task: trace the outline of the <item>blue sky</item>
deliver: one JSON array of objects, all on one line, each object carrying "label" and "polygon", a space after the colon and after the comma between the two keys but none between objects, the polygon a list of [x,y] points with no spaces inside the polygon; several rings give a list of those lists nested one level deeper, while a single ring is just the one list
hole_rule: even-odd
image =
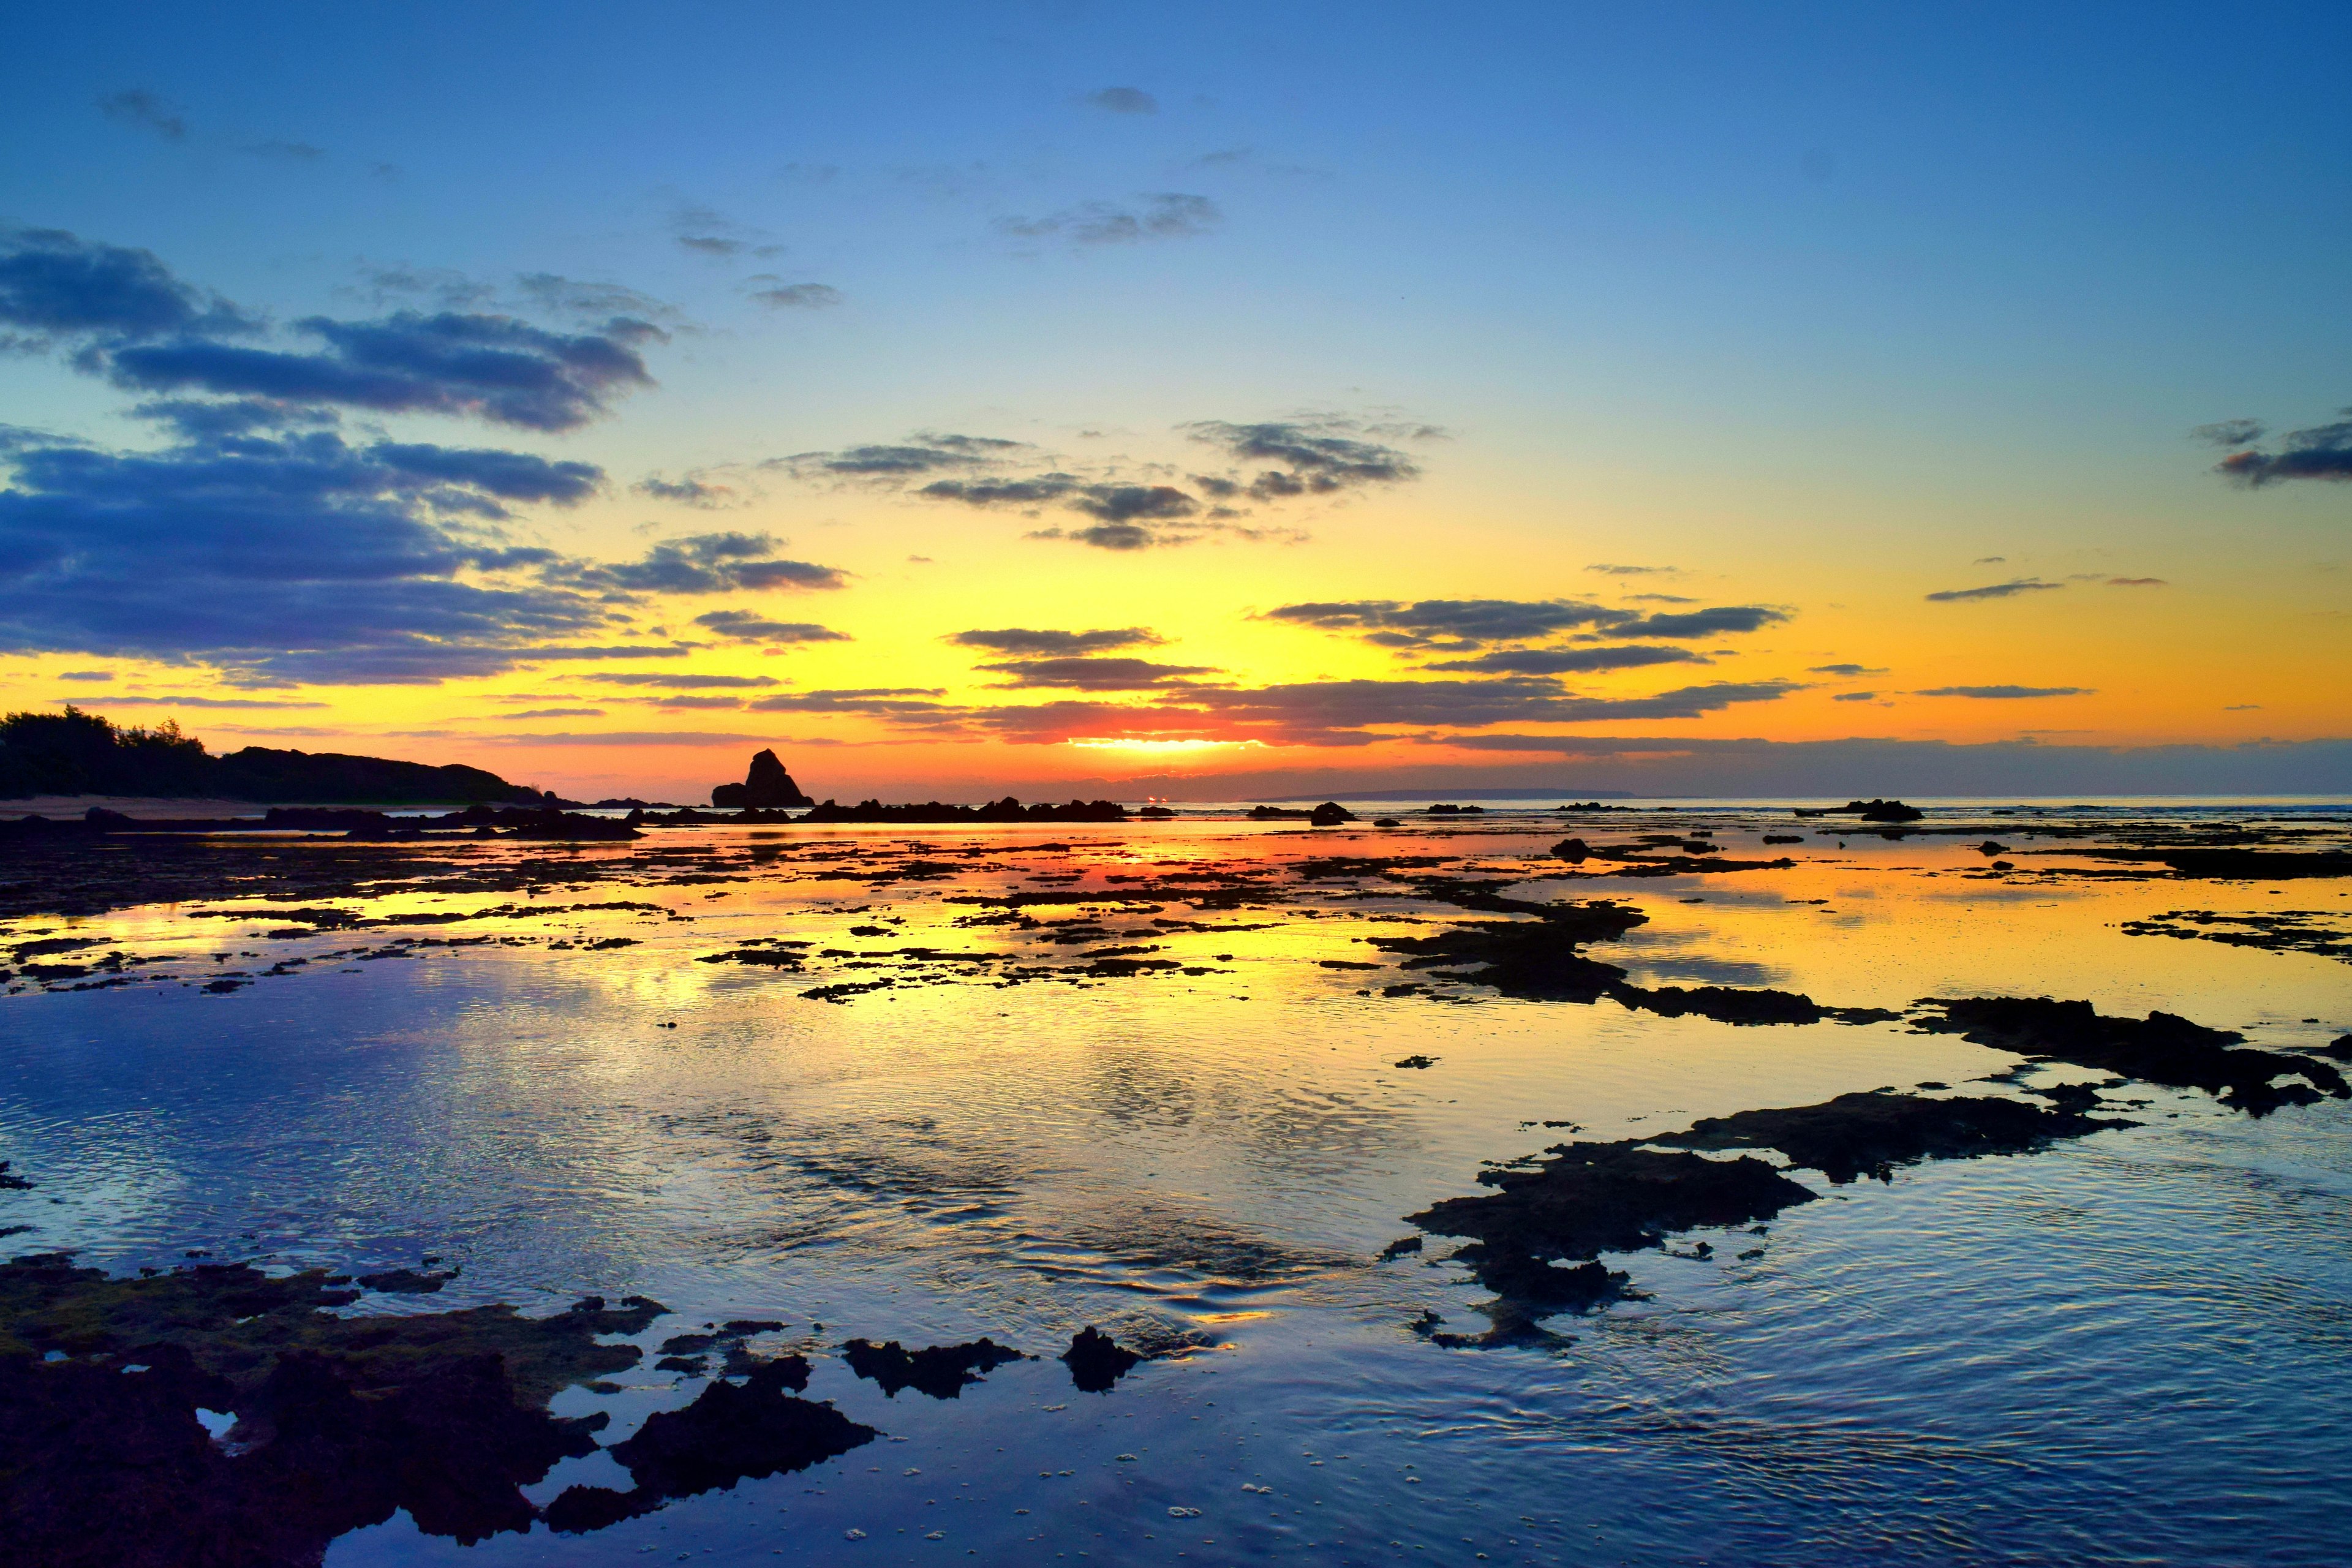
[{"label": "blue sky", "polygon": [[[1924,689],[2037,679],[2085,693],[2063,729],[2115,743],[2339,736],[2349,715],[2268,644],[2210,693],[2171,678],[2126,697],[2119,673],[2292,626],[2339,643],[2347,490],[2324,481],[2230,488],[2190,428],[2250,416],[2277,433],[2326,427],[2352,394],[2342,289],[2352,16],[2339,6],[1552,5],[744,7],[47,7],[16,19],[0,79],[0,222],[152,252],[175,277],[278,324],[444,310],[580,331],[611,305],[649,323],[645,379],[567,431],[378,411],[380,438],[505,448],[604,469],[598,500],[509,520],[518,535],[604,560],[711,524],[628,487],[941,430],[1015,439],[1181,480],[1190,421],[1322,417],[1358,430],[1437,426],[1412,481],[1281,526],[1294,548],[1219,538],[1160,569],[1097,560],[890,498],[737,480],[727,527],[761,529],[853,574],[859,658],[913,669],[885,628],[930,647],[957,628],[929,589],[888,587],[882,563],[968,549],[1003,620],[1182,626],[1186,653],[1245,682],[1337,674],[1238,624],[1271,604],[1328,597],[1575,597],[1587,558],[1673,561],[1699,597],[1780,604],[1825,638],[1895,638]],[[2036,622],[1916,631],[1921,592],[1958,585],[1992,555],[2031,574],[2114,573],[2190,587],[2077,648],[2052,596]],[[153,445],[121,388],[53,344],[0,361],[0,422],[128,449]],[[2019,722],[1916,704],[1872,716],[1888,733],[1953,740],[2014,738]],[[448,687],[400,722],[464,735]],[[1784,738],[1821,737],[1852,708],[1787,721]],[[11,691],[52,696],[46,665],[18,669]],[[1222,590],[1236,625],[1217,631],[1203,605]],[[123,650],[47,647],[86,663]]]}]

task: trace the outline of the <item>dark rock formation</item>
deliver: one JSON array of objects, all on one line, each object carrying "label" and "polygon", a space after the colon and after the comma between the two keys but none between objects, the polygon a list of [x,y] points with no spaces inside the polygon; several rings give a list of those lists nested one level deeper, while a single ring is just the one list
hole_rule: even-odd
[{"label": "dark rock formation", "polygon": [[[1894,1167],[1929,1159],[1952,1159],[2021,1152],[2046,1145],[2051,1141],[2136,1123],[2087,1117],[2080,1106],[2052,1109],[2018,1100],[1992,1097],[1936,1099],[1881,1090],[1850,1093],[1816,1106],[1749,1111],[1700,1120],[1685,1131],[1650,1140],[1674,1148],[1707,1151],[1769,1146],[1786,1154],[1796,1166],[1821,1170],[1833,1184],[1848,1184],[1863,1174],[1889,1180]],[[2084,1100],[2095,1105],[2096,1095],[2085,1093]]]},{"label": "dark rock formation", "polygon": [[[2050,1060],[2119,1073],[2165,1086],[2200,1089],[2256,1117],[2288,1104],[2313,1104],[2324,1097],[2352,1098],[2352,1089],[2337,1068],[2311,1055],[2240,1047],[2245,1037],[2239,1032],[2209,1028],[2175,1015],[2153,1010],[2145,1020],[2098,1015],[2089,1001],[2062,1001],[2047,998],[1925,999],[1919,1005],[1935,1010],[1916,1023],[1927,1032],[1958,1034],[1970,1041]],[[2298,1074],[2305,1083],[2274,1081]]]},{"label": "dark rock formation", "polygon": [[1334,802],[1327,801],[1314,807],[1308,816],[1311,825],[1317,826],[1339,826],[1356,820],[1355,816]]},{"label": "dark rock formation", "polygon": [[762,749],[752,757],[744,784],[714,786],[710,797],[713,807],[769,810],[805,808],[816,804],[798,787],[772,749]]},{"label": "dark rock formation", "polygon": [[829,800],[814,807],[799,820],[816,823],[1011,823],[1038,821],[1068,822],[1117,822],[1128,819],[1125,808],[1114,801],[1071,801],[1065,805],[1039,803],[1025,806],[1011,796],[978,806],[961,806],[935,802],[886,805],[877,800],[868,800],[848,808]]},{"label": "dark rock formation", "polygon": [[1143,1359],[1139,1353],[1118,1346],[1111,1337],[1090,1324],[1074,1338],[1070,1346],[1060,1358],[1069,1367],[1074,1385],[1081,1392],[1108,1393],[1114,1384]]},{"label": "dark rock formation", "polygon": [[545,1512],[551,1529],[570,1534],[591,1531],[655,1510],[668,1500],[730,1487],[740,1480],[805,1469],[872,1441],[878,1432],[842,1415],[832,1405],[795,1397],[806,1385],[810,1370],[804,1357],[790,1356],[756,1363],[742,1384],[715,1380],[686,1409],[654,1413],[635,1436],[607,1450],[631,1472],[635,1486],[628,1494],[600,1487],[573,1486],[556,1498]]},{"label": "dark rock formation", "polygon": [[934,1399],[951,1399],[999,1365],[1025,1359],[1020,1352],[985,1337],[965,1344],[932,1347],[908,1352],[896,1340],[878,1345],[863,1339],[852,1339],[844,1347],[845,1360],[855,1375],[876,1382],[887,1397],[908,1386]]},{"label": "dark rock formation", "polygon": [[1802,816],[1852,815],[1866,822],[1905,823],[1921,820],[1925,814],[1897,800],[1874,798],[1869,800],[1852,799],[1843,806],[1798,811],[1796,815]]},{"label": "dark rock formation", "polygon": [[[51,1254],[0,1265],[0,1536],[9,1563],[216,1568],[312,1568],[334,1537],[407,1510],[422,1531],[471,1543],[499,1531],[528,1530],[537,1512],[521,1491],[563,1458],[588,1454],[605,1418],[557,1419],[544,1406],[556,1389],[634,1364],[635,1349],[598,1345],[599,1336],[640,1332],[663,1308],[635,1298],[615,1311],[593,1297],[551,1319],[529,1320],[502,1306],[436,1314],[344,1319],[321,1310],[356,1299],[318,1270],[277,1279],[243,1266],[202,1266],[149,1278],[116,1280]],[[233,1447],[219,1447],[195,1417],[197,1408],[234,1412]]]}]

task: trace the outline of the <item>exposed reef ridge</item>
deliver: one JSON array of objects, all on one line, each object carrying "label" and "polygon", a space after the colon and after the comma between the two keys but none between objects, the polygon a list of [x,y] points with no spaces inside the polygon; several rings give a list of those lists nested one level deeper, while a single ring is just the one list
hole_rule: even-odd
[{"label": "exposed reef ridge", "polygon": [[1894,1168],[1927,1160],[2018,1153],[2130,1121],[2087,1115],[2097,1098],[2086,1092],[2048,1096],[2055,1104],[1990,1096],[1934,1097],[1874,1089],[1806,1107],[1752,1110],[1701,1121],[1681,1131],[1609,1142],[1573,1142],[1552,1146],[1543,1158],[1483,1170],[1477,1178],[1492,1194],[1445,1199],[1407,1218],[1431,1234],[1471,1238],[1454,1257],[1497,1298],[1485,1308],[1494,1327],[1475,1342],[1496,1342],[1538,1334],[1538,1320],[1562,1310],[1584,1310],[1632,1293],[1628,1276],[1600,1264],[1599,1254],[1660,1248],[1673,1233],[1756,1225],[1820,1195],[1752,1152],[1715,1160],[1702,1152],[1778,1149],[1799,1169],[1819,1169],[1835,1185],[1870,1175],[1890,1180]]},{"label": "exposed reef ridge", "polygon": [[2032,1058],[2102,1069],[2169,1087],[2200,1089],[2232,1107],[2259,1117],[2286,1105],[2308,1105],[2324,1098],[2352,1099],[2352,1089],[2337,1068],[2314,1056],[2242,1047],[2245,1037],[2240,1032],[2205,1027],[2176,1015],[2153,1010],[2144,1020],[2099,1015],[2090,1002],[2026,997],[1923,999],[1916,1026],[1927,1032],[1957,1034],[1975,1043],[2011,1050]]}]

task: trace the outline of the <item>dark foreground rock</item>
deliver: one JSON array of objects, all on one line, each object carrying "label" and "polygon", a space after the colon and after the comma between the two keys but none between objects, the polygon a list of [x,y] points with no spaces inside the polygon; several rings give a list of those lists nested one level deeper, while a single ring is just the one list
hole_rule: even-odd
[{"label": "dark foreground rock", "polygon": [[2108,861],[2162,864],[2180,877],[2192,879],[2277,880],[2321,878],[2352,878],[2352,853],[2337,850],[2314,852],[2220,847],[2186,847],[2182,848],[2116,848],[2082,851],[2086,858]]},{"label": "dark foreground rock", "polygon": [[[554,1418],[545,1404],[557,1389],[635,1364],[635,1348],[597,1344],[598,1336],[641,1331],[663,1308],[638,1298],[614,1309],[593,1297],[552,1318],[528,1320],[506,1306],[406,1317],[338,1318],[324,1310],[357,1299],[320,1270],[277,1279],[244,1266],[205,1266],[137,1279],[113,1279],[55,1254],[0,1265],[0,1532],[9,1563],[272,1568],[316,1565],[334,1537],[407,1510],[423,1531],[467,1542],[529,1527],[538,1513],[521,1491],[563,1458],[589,1453],[605,1417]],[[227,1447],[216,1444],[194,1415],[201,1408],[235,1415]]]},{"label": "dark foreground rock", "polygon": [[1675,1148],[1706,1151],[1771,1147],[1787,1155],[1794,1166],[1821,1170],[1832,1184],[1844,1184],[1864,1175],[1890,1181],[1893,1168],[1929,1159],[1957,1159],[2023,1152],[2103,1129],[2136,1125],[2126,1120],[2093,1118],[2066,1104],[2046,1107],[2018,1100],[1990,1097],[1931,1098],[1881,1090],[1845,1094],[1818,1106],[1748,1111],[1697,1121],[1687,1131],[1652,1140]]},{"label": "dark foreground rock", "polygon": [[844,1345],[845,1361],[856,1375],[877,1383],[887,1396],[894,1397],[903,1388],[911,1387],[933,1399],[952,1399],[997,1366],[1026,1359],[1023,1353],[984,1337],[970,1343],[932,1347],[908,1352],[897,1340],[879,1344],[856,1338]]},{"label": "dark foreground rock", "polygon": [[755,1365],[741,1384],[715,1380],[685,1409],[651,1415],[635,1436],[607,1450],[628,1469],[635,1485],[626,1493],[602,1487],[572,1486],[558,1496],[545,1512],[551,1529],[569,1534],[592,1531],[657,1509],[669,1500],[730,1487],[742,1480],[803,1470],[871,1442],[879,1433],[842,1415],[831,1404],[796,1397],[808,1383],[809,1366],[804,1358],[788,1355]]},{"label": "dark foreground rock", "polygon": [[1060,1358],[1069,1368],[1074,1384],[1080,1392],[1107,1393],[1144,1358],[1139,1353],[1118,1345],[1112,1338],[1090,1325],[1074,1337],[1071,1345]]},{"label": "dark foreground rock", "polygon": [[2169,1087],[2198,1089],[2256,1117],[2287,1105],[2308,1105],[2324,1098],[2352,1099],[2352,1088],[2335,1066],[2310,1055],[2242,1047],[2243,1034],[2203,1026],[2178,1016],[2153,1010],[2144,1020],[2099,1015],[2089,1002],[2022,997],[1925,999],[1917,1027],[1929,1032],[1957,1034],[1972,1042],[2017,1052],[2035,1060],[2056,1061],[2114,1072]]}]

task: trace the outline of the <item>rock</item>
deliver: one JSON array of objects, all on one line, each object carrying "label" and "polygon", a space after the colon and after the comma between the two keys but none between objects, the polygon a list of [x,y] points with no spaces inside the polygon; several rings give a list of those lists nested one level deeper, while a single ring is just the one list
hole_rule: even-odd
[{"label": "rock", "polygon": [[763,810],[808,808],[817,804],[800,790],[772,749],[762,749],[752,757],[744,784],[714,786],[710,797],[713,807]]},{"label": "rock", "polygon": [[1118,1345],[1111,1337],[1090,1325],[1077,1334],[1061,1358],[1070,1369],[1074,1385],[1082,1392],[1106,1393],[1144,1358]]},{"label": "rock", "polygon": [[1339,826],[1357,819],[1354,815],[1334,802],[1327,801],[1314,807],[1309,815],[1310,824],[1315,826]]},{"label": "rock", "polygon": [[[2325,1097],[2352,1099],[2352,1087],[2336,1068],[2313,1056],[2246,1047],[2241,1032],[2204,1027],[2179,1016],[2153,1010],[2144,1020],[2098,1015],[2089,1001],[2063,1001],[2043,997],[1926,998],[1920,1005],[1938,1011],[1916,1021],[1924,1032],[1958,1034],[1970,1041],[2036,1058],[2124,1074],[2157,1084],[2203,1089],[2226,1104],[2258,1117],[2286,1104],[2309,1105]],[[2274,1081],[2288,1075],[2301,1075],[2305,1083]]]},{"label": "rock", "polygon": [[1591,857],[1590,847],[1580,837],[1568,837],[1558,842],[1551,848],[1550,852],[1553,857],[1572,864],[1581,863]]},{"label": "rock", "polygon": [[863,1339],[852,1339],[844,1347],[845,1360],[855,1375],[877,1383],[887,1396],[894,1397],[901,1388],[911,1387],[933,1399],[952,1399],[999,1365],[1027,1359],[1022,1353],[985,1337],[966,1344],[931,1347],[908,1352],[897,1340],[878,1345]]}]

